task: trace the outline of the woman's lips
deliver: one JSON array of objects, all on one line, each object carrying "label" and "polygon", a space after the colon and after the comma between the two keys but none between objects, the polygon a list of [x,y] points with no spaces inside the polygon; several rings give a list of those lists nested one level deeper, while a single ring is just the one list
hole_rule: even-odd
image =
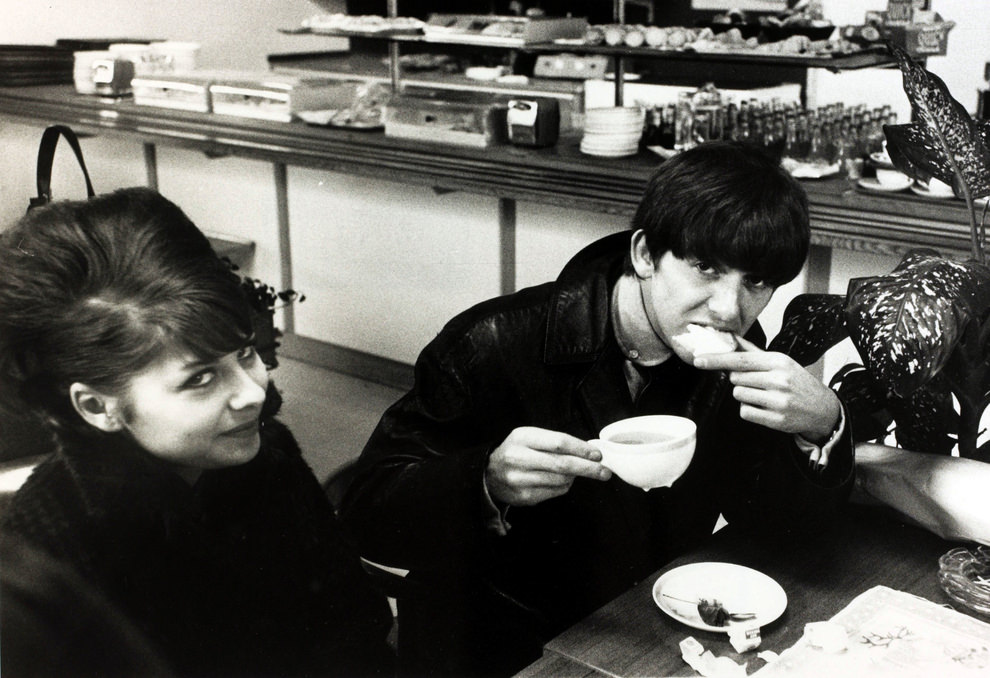
[{"label": "woman's lips", "polygon": [[236,436],[234,437],[245,436],[257,432],[258,426],[258,420],[252,420],[225,432],[223,435],[228,436]]}]

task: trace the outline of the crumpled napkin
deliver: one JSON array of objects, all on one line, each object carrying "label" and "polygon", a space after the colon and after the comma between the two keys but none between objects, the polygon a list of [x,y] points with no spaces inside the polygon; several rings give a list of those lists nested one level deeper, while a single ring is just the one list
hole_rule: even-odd
[{"label": "crumpled napkin", "polygon": [[730,658],[725,656],[717,657],[710,651],[706,650],[695,638],[689,636],[679,643],[683,659],[696,671],[707,678],[743,678],[747,675],[745,666],[740,665]]},{"label": "crumpled napkin", "polygon": [[[712,652],[707,650],[694,638],[690,636],[680,642],[680,647],[684,661],[705,678],[743,678],[747,675],[746,666],[739,664],[731,658],[725,656],[717,657]],[[777,654],[771,651],[763,651],[756,655],[766,663],[771,663],[779,658]]]}]

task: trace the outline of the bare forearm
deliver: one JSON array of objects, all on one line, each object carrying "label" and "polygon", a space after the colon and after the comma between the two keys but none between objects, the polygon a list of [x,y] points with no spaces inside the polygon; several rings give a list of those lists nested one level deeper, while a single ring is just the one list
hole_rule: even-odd
[{"label": "bare forearm", "polygon": [[856,460],[859,487],[872,497],[896,509],[931,531],[947,539],[977,542],[990,545],[990,464],[968,459],[907,451],[880,445],[864,444],[857,447]]}]

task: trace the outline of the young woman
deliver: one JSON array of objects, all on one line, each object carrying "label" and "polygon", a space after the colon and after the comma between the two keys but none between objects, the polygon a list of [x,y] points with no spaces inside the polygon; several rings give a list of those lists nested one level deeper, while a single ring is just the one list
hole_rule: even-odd
[{"label": "young woman", "polygon": [[86,201],[56,203],[33,211],[0,236],[0,401],[12,411],[39,417],[52,433],[54,456],[39,466],[5,511],[0,542],[22,542],[68,565],[140,630],[177,674],[218,676],[379,675],[393,670],[386,638],[392,620],[386,601],[368,583],[347,535],[288,429],[274,418],[281,402],[254,347],[250,306],[237,277],[215,254],[206,238],[178,207],[149,189],[127,189]]}]

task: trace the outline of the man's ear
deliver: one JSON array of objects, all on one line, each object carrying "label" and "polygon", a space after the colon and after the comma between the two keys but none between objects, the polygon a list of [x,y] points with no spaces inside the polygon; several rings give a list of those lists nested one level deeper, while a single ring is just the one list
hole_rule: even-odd
[{"label": "man's ear", "polygon": [[118,414],[119,402],[117,398],[102,393],[84,384],[77,382],[70,385],[69,394],[73,407],[87,423],[105,432],[113,432],[120,431],[124,425]]},{"label": "man's ear", "polygon": [[641,228],[633,233],[630,245],[630,250],[631,262],[638,278],[645,279],[652,277],[655,271],[655,266],[653,258],[649,251],[646,241],[646,234]]}]

